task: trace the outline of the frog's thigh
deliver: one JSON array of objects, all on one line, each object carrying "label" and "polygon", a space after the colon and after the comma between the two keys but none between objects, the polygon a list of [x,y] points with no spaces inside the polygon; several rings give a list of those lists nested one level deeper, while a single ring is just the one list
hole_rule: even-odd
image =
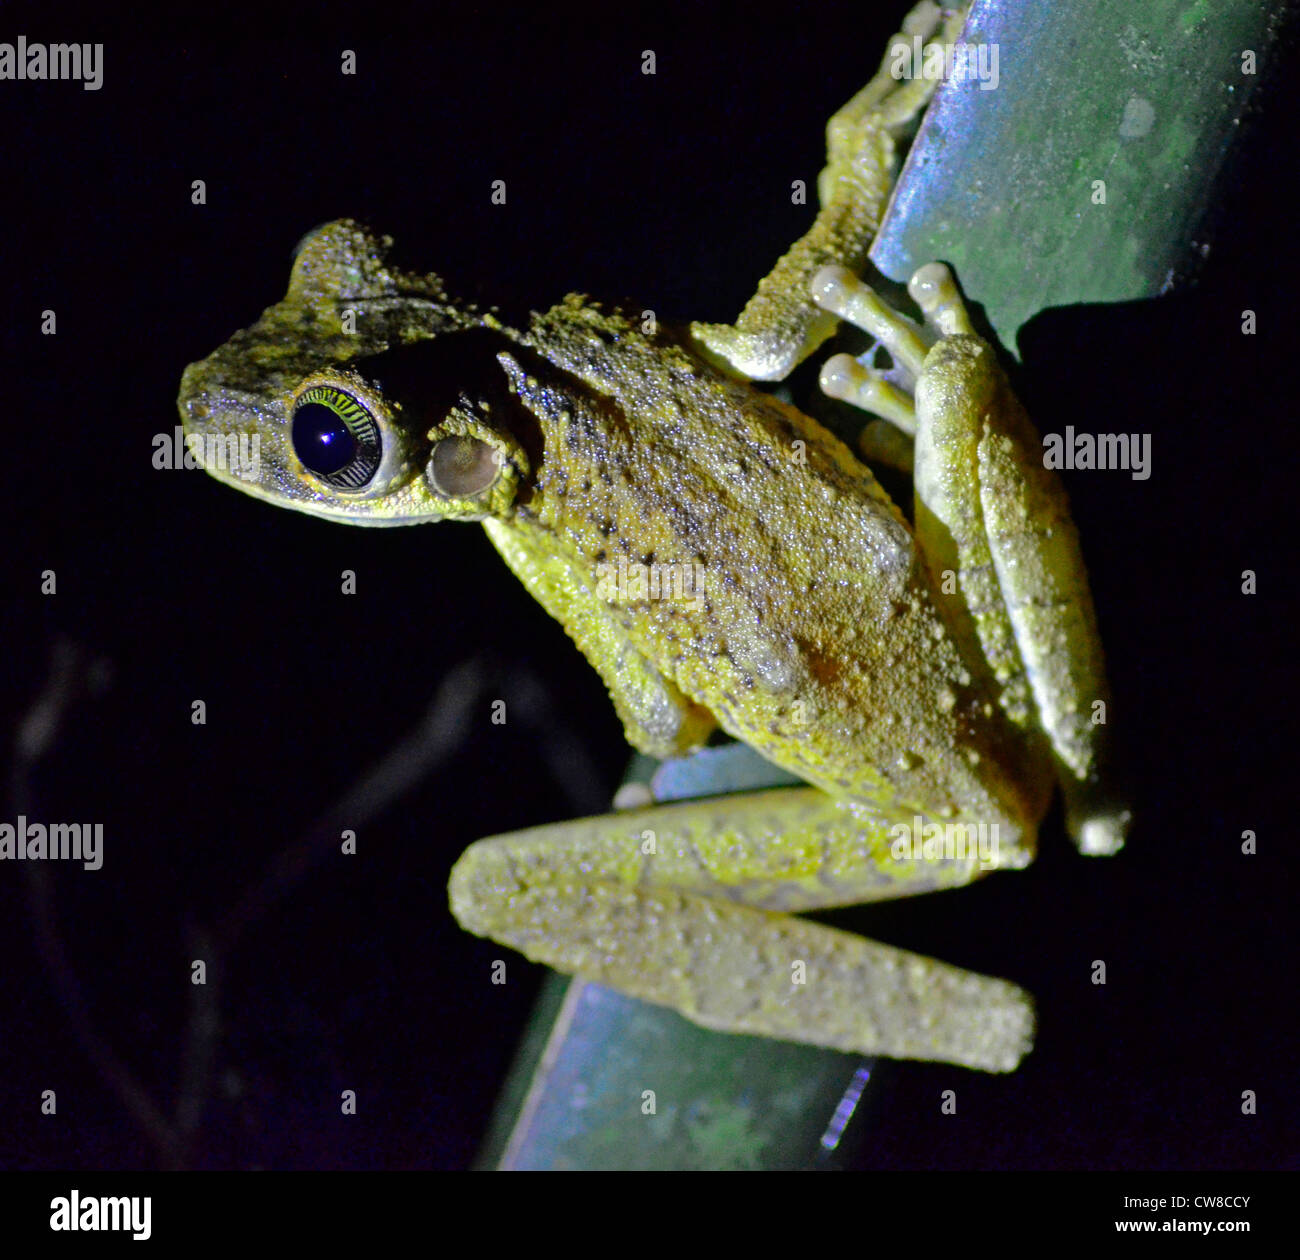
[{"label": "frog's thigh", "polygon": [[1131,816],[1110,782],[1109,714],[1110,698],[1098,628],[1078,537],[1060,479],[1043,465],[1041,440],[1004,382],[1007,404],[997,409],[997,424],[987,424],[977,447],[979,499],[998,585],[1039,720],[1052,746],[1065,799],[1067,827],[1082,853],[1112,855],[1122,847]]},{"label": "frog's thigh", "polygon": [[[1093,721],[1094,704],[1110,702],[1099,638],[1078,539],[1060,480],[1044,464],[1040,439],[998,365],[993,349],[976,335],[950,270],[933,262],[918,269],[908,285],[932,334],[940,336],[919,370],[912,420],[914,435],[915,533],[940,591],[945,571],[956,574],[958,598],[944,612],[957,638],[988,662],[997,681],[1001,706],[1021,729],[1031,733],[1041,725],[1054,752],[1067,806],[1067,825],[1083,852],[1114,853],[1122,844],[1129,817],[1106,783],[1106,726]],[[814,279],[815,298],[879,339],[906,370],[916,372],[917,329],[878,300],[868,287],[845,271],[828,268]],[[875,375],[847,356],[838,356],[823,366],[822,383],[827,392],[904,425],[880,402]]]},{"label": "frog's thigh", "polygon": [[975,854],[958,859],[893,858],[890,851],[900,835],[886,818],[860,821],[813,788],[792,788],[654,808],[544,827],[478,842],[457,863],[449,883],[452,909],[464,928],[518,949],[530,958],[672,1008],[704,1026],[893,1057],[941,1060],[989,1070],[1011,1070],[1031,1045],[1033,1024],[1032,1000],[1015,986],[780,913],[776,909],[802,909],[917,893],[964,883],[981,873]]},{"label": "frog's thigh", "polygon": [[918,432],[930,434],[925,454],[917,440],[918,527],[922,497],[957,540],[963,564],[989,563],[992,577],[980,577],[967,596],[989,659],[1004,687],[1004,702],[1013,719],[1035,716],[1051,743],[1066,801],[1067,826],[1083,853],[1109,855],[1122,847],[1130,815],[1109,784],[1108,726],[1094,720],[1095,705],[1105,714],[1110,698],[1093,604],[1078,538],[1061,480],[1044,462],[1042,442],[987,344],[970,334],[971,322],[949,268],[933,263],[918,269],[908,287],[932,327],[946,335],[930,355],[918,397]]},{"label": "frog's thigh", "polygon": [[[822,367],[821,384],[827,394],[877,414],[912,435],[916,537],[939,591],[951,594],[944,617],[963,647],[989,663],[998,684],[1002,707],[1022,730],[1032,730],[1039,716],[1000,581],[994,547],[1009,541],[1010,523],[1004,520],[995,540],[986,519],[982,452],[1005,427],[999,413],[1018,406],[987,344],[967,332],[970,322],[947,267],[931,263],[918,271],[909,287],[926,314],[928,330],[922,330],[883,302],[869,286],[843,268],[826,267],[813,278],[813,295],[818,302],[867,332],[889,351],[896,364],[891,372],[917,392],[895,398],[882,374],[847,355],[834,356]],[[1015,478],[1014,459],[999,461],[1003,483]],[[956,591],[944,577],[949,572],[956,576]],[[1004,484],[999,493],[999,504],[1010,488]],[[934,335],[942,333],[944,338],[931,347]],[[1023,520],[1016,534],[1027,533]]]},{"label": "frog's thigh", "polygon": [[817,181],[821,209],[811,228],[777,263],[733,325],[694,323],[691,332],[702,353],[715,363],[753,380],[781,380],[835,330],[835,319],[809,301],[809,279],[828,262],[858,269],[864,265],[895,182],[897,138],[921,113],[937,85],[934,78],[899,79],[893,72],[897,44],[911,50],[913,35],[921,36],[923,50],[957,41],[965,12],[955,8],[943,14],[934,4],[921,3],[907,16],[903,29],[888,42],[880,69],[870,82],[830,119],[827,129],[827,162]]}]

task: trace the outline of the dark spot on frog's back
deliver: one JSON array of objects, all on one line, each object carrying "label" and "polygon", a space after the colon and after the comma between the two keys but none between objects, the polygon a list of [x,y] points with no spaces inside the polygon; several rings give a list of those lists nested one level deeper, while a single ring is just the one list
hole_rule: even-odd
[{"label": "dark spot on frog's back", "polygon": [[812,644],[802,643],[797,646],[801,663],[807,674],[829,691],[835,691],[844,668],[844,662],[839,656],[822,650]]}]

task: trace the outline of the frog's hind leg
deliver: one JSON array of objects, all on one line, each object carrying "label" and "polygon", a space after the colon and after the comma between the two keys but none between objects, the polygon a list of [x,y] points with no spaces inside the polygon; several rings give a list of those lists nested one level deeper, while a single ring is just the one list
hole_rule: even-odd
[{"label": "frog's hind leg", "polygon": [[[937,587],[961,598],[948,601],[945,620],[972,660],[985,660],[997,684],[1000,706],[1027,738],[1027,753],[1035,757],[1045,731],[1066,801],[1067,824],[1081,852],[1106,856],[1121,848],[1131,817],[1112,787],[1106,717],[1110,704],[1098,632],[1082,556],[1063,487],[1044,461],[1041,440],[997,364],[993,349],[976,335],[952,274],[944,264],[930,263],[916,270],[907,287],[926,318],[923,330],[888,308],[865,284],[843,269],[826,268],[813,279],[813,297],[827,309],[863,328],[887,348],[915,391],[895,390],[880,372],[846,355],[835,356],[822,367],[821,386],[830,395],[875,413],[914,438],[915,531]],[[948,574],[956,574],[957,592],[943,585]]]},{"label": "frog's hind leg", "polygon": [[875,77],[829,120],[827,128],[827,164],[817,179],[822,208],[811,228],[766,276],[734,325],[694,323],[691,332],[700,351],[718,366],[753,380],[781,380],[834,332],[835,319],[809,301],[808,281],[825,264],[838,263],[855,270],[861,269],[877,232],[896,178],[899,142],[919,118],[937,83],[931,78],[900,79],[896,72],[898,46],[911,50],[914,36],[922,39],[922,57],[929,46],[956,42],[965,19],[965,5],[945,7],[923,0],[904,18],[903,29],[889,41],[884,59]]},{"label": "frog's hind leg", "polygon": [[452,909],[463,928],[519,950],[533,960],[674,1009],[703,1026],[892,1057],[944,1061],[989,1071],[1011,1071],[1030,1047],[1034,1024],[1032,999],[1015,986],[781,912],[913,894],[966,883],[990,866],[1024,864],[997,842],[952,850],[952,857],[919,851],[915,818],[901,823],[907,848],[899,852],[899,823],[887,816],[857,817],[814,788],[789,788],[666,805],[536,828],[477,842],[456,862],[449,888]]}]

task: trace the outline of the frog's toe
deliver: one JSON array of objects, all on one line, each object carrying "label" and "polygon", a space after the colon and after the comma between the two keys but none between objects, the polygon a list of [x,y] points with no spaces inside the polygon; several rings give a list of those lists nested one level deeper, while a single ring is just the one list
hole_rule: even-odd
[{"label": "frog's toe", "polygon": [[920,48],[919,59],[923,61],[935,46],[942,49],[959,41],[968,6],[964,0],[944,6],[932,0],[919,0],[904,19],[900,31],[888,41],[880,68],[867,86],[836,115],[832,122],[848,125],[861,120],[870,112],[874,126],[890,130],[914,124],[933,93],[937,80],[929,75],[902,76],[897,72],[899,48],[910,50],[914,45]]},{"label": "frog's toe", "polygon": [[889,380],[878,370],[865,366],[848,353],[832,356],[822,367],[819,379],[821,389],[829,396],[875,414],[913,436],[916,430],[915,407],[913,397]]},{"label": "frog's toe", "polygon": [[[911,436],[916,433],[915,406],[912,394],[929,348],[920,329],[886,305],[875,292],[849,270],[836,264],[820,268],[811,281],[811,293],[817,305],[850,322],[872,337],[875,343],[863,356],[838,355],[828,360],[821,371],[820,384],[826,394],[877,415]],[[878,347],[886,350],[894,362],[885,370],[874,363]]]},{"label": "frog's toe", "polygon": [[951,336],[960,334],[973,335],[975,331],[951,271],[944,263],[932,262],[919,267],[908,283],[909,294],[924,314],[928,324],[944,336]]},{"label": "frog's toe", "polygon": [[1082,822],[1075,833],[1075,842],[1080,852],[1086,856],[1113,856],[1123,849],[1132,818],[1131,811],[1121,810],[1108,815],[1092,817]]}]

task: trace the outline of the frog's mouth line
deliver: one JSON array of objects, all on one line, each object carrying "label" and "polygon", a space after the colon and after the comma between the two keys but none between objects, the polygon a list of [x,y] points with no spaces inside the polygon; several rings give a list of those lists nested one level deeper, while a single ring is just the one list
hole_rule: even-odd
[{"label": "frog's mouth line", "polygon": [[[252,497],[279,508],[290,506],[307,514],[334,522],[344,522],[353,526],[380,528],[411,526],[430,523],[435,518],[415,516],[386,516],[364,511],[358,511],[337,500],[328,500],[321,491],[319,499],[303,482],[294,480],[295,488],[302,493],[292,496],[292,503],[287,503],[285,494],[269,491],[263,486],[236,479],[227,472],[208,470],[211,476],[224,484],[238,489]],[[358,503],[355,508],[363,508],[363,503]]]}]

